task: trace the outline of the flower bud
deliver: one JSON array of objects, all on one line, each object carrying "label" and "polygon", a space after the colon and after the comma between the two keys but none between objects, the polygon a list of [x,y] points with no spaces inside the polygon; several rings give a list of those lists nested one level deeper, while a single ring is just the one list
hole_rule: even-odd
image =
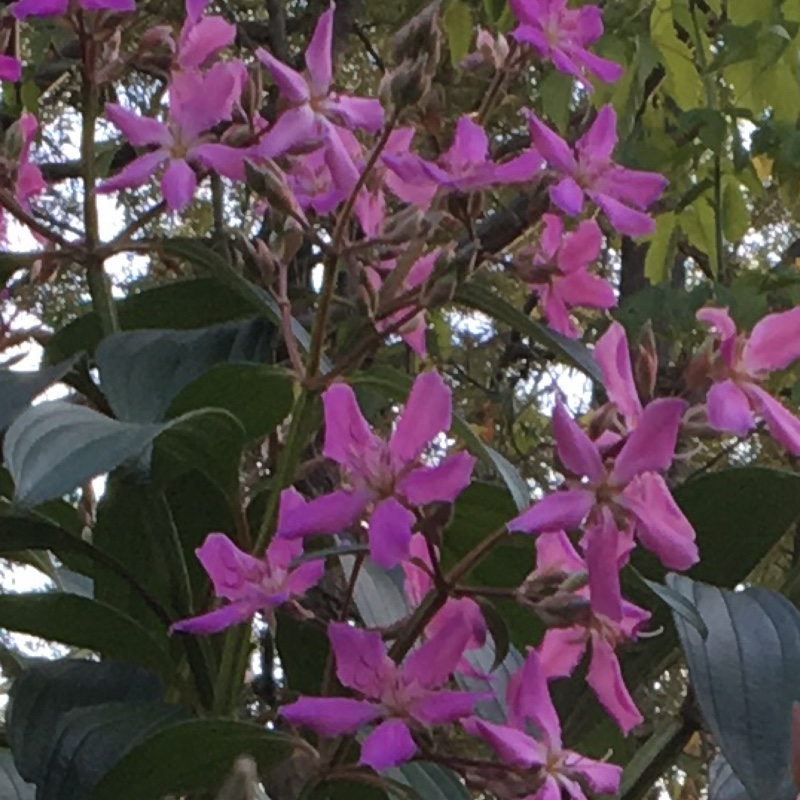
[{"label": "flower bud", "polygon": [[640,398],[646,403],[653,399],[655,389],[658,367],[658,360],[655,339],[651,322],[648,320],[641,330],[637,353],[633,363],[634,375],[634,381]]},{"label": "flower bud", "polygon": [[437,0],[426,7],[395,34],[392,53],[394,61],[397,65],[408,59],[414,60],[421,54],[427,55],[428,59],[438,64],[441,51],[442,33],[440,23],[440,4]]}]

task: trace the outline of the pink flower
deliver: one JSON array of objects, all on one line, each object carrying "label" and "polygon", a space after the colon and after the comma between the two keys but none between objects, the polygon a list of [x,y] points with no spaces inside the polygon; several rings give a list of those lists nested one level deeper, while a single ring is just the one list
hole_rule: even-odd
[{"label": "pink flower", "polygon": [[[23,112],[19,119],[11,125],[6,135],[6,146],[13,144],[13,152],[8,150],[0,155],[0,188],[10,191],[21,208],[29,214],[31,210],[30,203],[31,198],[45,190],[47,186],[39,168],[30,162],[30,150],[38,129],[37,117],[28,112]],[[5,241],[6,233],[6,219],[0,208],[0,241]]]},{"label": "pink flower", "polygon": [[175,623],[170,631],[197,634],[211,634],[248,620],[257,612],[263,611],[270,615],[275,608],[304,593],[321,579],[325,568],[324,559],[309,561],[292,568],[292,562],[303,554],[302,542],[273,538],[262,560],[241,551],[225,534],[213,533],[208,536],[202,546],[196,550],[197,556],[212,581],[215,594],[229,602],[216,610]]},{"label": "pink flower", "polygon": [[488,137],[482,127],[466,115],[459,118],[450,149],[440,157],[436,163],[429,162],[414,154],[397,155],[385,154],[383,160],[405,184],[419,187],[442,186],[457,192],[471,192],[497,185],[524,183],[530,181],[542,169],[542,159],[538,153],[530,149],[502,164],[497,164],[490,159]]},{"label": "pink flower", "polygon": [[216,63],[206,74],[195,70],[173,74],[170,88],[168,121],[164,123],[154,119],[140,116],[115,103],[106,104],[106,116],[125,136],[136,147],[157,145],[156,149],[141,155],[116,175],[104,181],[97,190],[103,193],[140,187],[163,165],[161,187],[168,207],[173,211],[180,211],[192,200],[197,184],[194,166],[200,165],[234,180],[245,180],[244,159],[246,151],[215,142],[215,136],[206,133],[219,123],[230,119],[246,78],[246,71],[242,62]]},{"label": "pink flower", "polygon": [[622,234],[635,237],[654,232],[654,223],[651,217],[642,212],[659,198],[668,182],[661,174],[628,169],[617,165],[611,159],[617,140],[615,110],[609,105],[601,109],[591,127],[578,141],[574,150],[557,134],[545,125],[532,112],[527,111],[533,142],[538,151],[561,178],[549,191],[553,203],[568,215],[577,216],[582,212],[586,196],[602,209],[613,226]]},{"label": "pink flower", "polygon": [[619,533],[609,524],[602,524],[592,531],[586,542],[586,560],[581,559],[563,532],[541,537],[537,542],[537,570],[560,569],[567,571],[588,572],[591,614],[584,624],[567,628],[549,629],[539,649],[543,671],[548,678],[559,678],[571,675],[590,646],[591,652],[587,681],[600,702],[626,733],[641,722],[642,718],[624,683],[615,650],[619,645],[636,638],[638,632],[650,616],[648,612],[622,599],[619,582],[620,561],[626,559],[624,542],[621,551]]},{"label": "pink flower", "polygon": [[678,507],[660,473],[670,466],[674,453],[679,425],[687,403],[677,398],[655,400],[645,408],[637,426],[624,442],[609,468],[604,463],[600,449],[569,416],[561,403],[557,404],[552,420],[558,454],[566,470],[577,478],[573,486],[548,495],[509,523],[509,530],[530,533],[576,529],[586,521],[598,525],[603,508],[609,509],[620,530],[630,527],[645,547],[655,553],[665,565],[673,569],[686,569],[698,560],[694,529]]},{"label": "pink flower", "polygon": [[[425,628],[425,638],[432,638],[455,618],[460,620],[461,624],[469,627],[471,634],[464,647],[467,651],[483,647],[486,641],[487,627],[485,619],[478,604],[469,597],[454,598],[450,597]],[[413,610],[421,604],[426,596],[433,588],[433,580],[430,574],[433,568],[430,553],[423,534],[416,534],[412,537],[409,554],[410,559],[403,562],[402,567],[405,579],[404,588],[409,607]],[[457,672],[484,679],[485,675],[477,673],[465,656],[457,666]]]},{"label": "pink flower", "polygon": [[379,565],[389,569],[407,558],[415,519],[409,507],[425,505],[434,502],[452,502],[468,484],[475,461],[474,457],[463,452],[447,457],[436,467],[423,466],[420,459],[427,446],[440,434],[450,429],[452,413],[451,393],[437,373],[430,372],[417,376],[406,405],[388,442],[377,437],[360,411],[353,389],[342,383],[335,384],[324,393],[325,431],[324,455],[340,464],[350,487],[317,498],[287,514],[279,525],[278,535],[290,538],[315,534],[335,534],[350,527],[367,511],[369,518],[368,538],[372,559]]},{"label": "pink flower", "polygon": [[514,265],[515,271],[539,295],[545,316],[550,327],[568,338],[577,338],[579,332],[568,314],[570,308],[581,307],[608,309],[618,304],[613,289],[604,279],[588,274],[587,267],[598,259],[602,246],[602,234],[595,220],[587,220],[579,224],[575,231],[565,235],[562,219],[554,215],[544,214],[544,229],[537,245],[521,250]]},{"label": "pink flower", "polygon": [[18,82],[21,78],[22,67],[20,61],[14,57],[6,55],[0,55],[0,81],[14,82]]},{"label": "pink flower", "polygon": [[[560,800],[563,792],[575,800],[586,800],[578,781],[584,782],[597,794],[618,794],[622,768],[616,765],[595,761],[563,747],[560,722],[550,696],[545,674],[536,651],[529,648],[525,662],[510,680],[507,692],[508,720],[505,726],[472,717],[461,723],[467,731],[484,739],[495,752],[502,763],[525,771],[538,770],[529,777],[534,788],[524,800]],[[528,733],[532,726],[536,732],[535,736]]]},{"label": "pink flower", "polygon": [[603,383],[610,401],[621,415],[627,430],[632,430],[638,422],[643,410],[634,379],[627,337],[624,329],[620,323],[614,321],[595,344],[594,355],[603,376]]},{"label": "pink flower", "polygon": [[360,763],[382,771],[406,762],[416,754],[417,746],[412,735],[412,729],[454,722],[472,713],[475,704],[491,695],[440,689],[450,678],[461,658],[470,634],[469,625],[455,617],[431,639],[409,655],[399,666],[386,655],[380,633],[363,631],[344,623],[332,623],[327,630],[336,660],[337,676],[342,685],[360,694],[365,699],[304,697],[280,709],[280,713],[290,724],[303,725],[326,737],[355,732],[367,724],[383,719],[362,742]]},{"label": "pink flower", "polygon": [[603,81],[614,82],[624,73],[623,67],[589,52],[587,48],[603,35],[602,13],[599,7],[589,5],[573,10],[567,8],[567,0],[510,0],[510,6],[520,23],[510,34],[518,40],[532,45],[542,58],[550,59],[559,71],[576,76],[589,92],[594,89],[585,74],[594,74]]},{"label": "pink flower", "polygon": [[383,110],[379,100],[339,95],[330,91],[333,78],[332,45],[335,4],[331,3],[330,7],[320,18],[305,54],[307,78],[260,48],[255,54],[267,68],[289,107],[279,116],[275,124],[264,138],[259,149],[259,154],[267,158],[276,158],[284,153],[316,141],[323,141],[334,150],[335,157],[350,161],[346,148],[336,130],[335,125],[376,133],[383,126]]},{"label": "pink flower", "polygon": [[186,19],[182,28],[177,48],[177,64],[182,69],[192,69],[200,67],[223,49],[234,43],[236,36],[236,27],[220,16],[214,15],[203,17],[204,12],[209,0],[186,0]]},{"label": "pink flower", "polygon": [[756,426],[754,415],[762,416],[771,435],[794,455],[800,455],[800,421],[759,385],[771,372],[783,369],[800,357],[800,308],[768,315],[755,325],[749,337],[737,336],[735,325],[725,309],[705,308],[697,312],[698,320],[715,329],[720,339],[719,351],[710,369],[710,376],[714,383],[707,396],[708,420],[713,428],[743,436]]},{"label": "pink flower", "polygon": [[[440,252],[437,248],[414,262],[403,279],[396,288],[397,293],[401,294],[421,286],[427,281],[433,271]],[[424,357],[426,353],[426,317],[424,309],[420,309],[418,313],[413,317],[400,329],[399,334],[409,347],[420,357]],[[387,279],[397,267],[398,260],[377,262],[376,267],[368,267],[366,271],[367,282],[374,292],[379,292]],[[376,321],[376,329],[382,332],[396,323],[408,313],[409,308],[404,308],[387,317]]]},{"label": "pink flower", "polygon": [[[12,14],[18,19],[23,20],[31,16],[39,17],[56,16],[64,16],[69,10],[70,0],[19,0],[9,7]],[[86,11],[107,10],[119,13],[132,12],[136,9],[135,0],[74,0],[77,6]]]}]

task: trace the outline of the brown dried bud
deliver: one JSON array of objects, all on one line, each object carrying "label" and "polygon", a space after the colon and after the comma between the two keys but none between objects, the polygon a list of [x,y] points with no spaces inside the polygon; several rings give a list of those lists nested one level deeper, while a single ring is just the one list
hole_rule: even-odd
[{"label": "brown dried bud", "polygon": [[428,71],[428,63],[427,56],[423,53],[413,60],[405,60],[397,67],[387,72],[381,82],[379,89],[379,94],[388,110],[399,109],[406,110],[415,107],[431,89],[431,77]]},{"label": "brown dried bud", "polygon": [[397,32],[394,37],[392,55],[395,63],[399,64],[406,60],[416,60],[421,54],[425,54],[429,60],[434,61],[434,69],[440,59],[442,39],[440,4],[437,0],[426,7]]},{"label": "brown dried bud", "polygon": [[648,320],[641,330],[637,353],[634,362],[634,381],[640,398],[647,404],[654,396],[658,367],[658,360],[655,339],[651,322]]},{"label": "brown dried bud", "polygon": [[251,69],[248,73],[248,79],[244,85],[241,98],[241,105],[249,121],[257,118],[260,112],[261,104],[263,96],[263,83],[262,70],[258,69]]},{"label": "brown dried bud", "polygon": [[558,592],[551,597],[546,598],[536,603],[525,603],[535,612],[548,628],[566,628],[578,625],[587,625],[591,618],[591,608],[589,599],[570,592]]},{"label": "brown dried bud", "polygon": [[246,181],[248,188],[259,196],[264,198],[274,208],[287,214],[298,216],[307,224],[304,214],[298,205],[284,173],[272,159],[260,159],[257,165],[245,160]]},{"label": "brown dried bud", "polygon": [[175,43],[173,38],[171,25],[159,25],[149,29],[139,38],[137,49],[137,55],[142,56],[151,54],[161,49],[166,49],[173,53],[175,49]]}]

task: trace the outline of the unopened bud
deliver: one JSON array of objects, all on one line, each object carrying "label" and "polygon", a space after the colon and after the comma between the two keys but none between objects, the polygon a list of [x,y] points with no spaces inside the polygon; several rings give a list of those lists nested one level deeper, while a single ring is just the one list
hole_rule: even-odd
[{"label": "unopened bud", "polygon": [[244,84],[241,97],[241,105],[244,112],[249,120],[253,120],[259,115],[263,94],[263,82],[262,71],[259,69],[248,71],[248,77]]},{"label": "unopened bud", "polygon": [[577,626],[584,626],[588,624],[592,615],[590,603],[588,599],[579,595],[567,592],[559,592],[551,597],[545,598],[535,603],[526,603],[545,624],[549,628],[567,628]]},{"label": "unopened bud", "polygon": [[655,339],[651,322],[648,320],[641,330],[637,353],[634,363],[634,381],[639,395],[645,403],[652,399],[654,395],[658,368],[658,360]]},{"label": "unopened bud", "polygon": [[395,34],[392,53],[394,62],[398,64],[408,59],[414,60],[421,54],[426,54],[429,59],[438,63],[441,51],[442,33],[440,23],[440,4],[437,0],[426,7]]},{"label": "unopened bud", "polygon": [[413,108],[419,104],[431,87],[431,77],[428,71],[428,58],[423,52],[414,59],[408,59],[404,61],[397,67],[387,72],[382,81],[378,92],[388,110],[396,109],[405,110]]},{"label": "unopened bud", "polygon": [[137,48],[137,55],[141,56],[148,55],[165,48],[171,52],[175,52],[176,47],[172,32],[171,26],[165,25],[159,25],[149,29],[140,37]]},{"label": "unopened bud", "polygon": [[253,192],[267,200],[271,206],[287,214],[298,216],[307,224],[305,216],[299,206],[284,173],[272,159],[260,159],[257,166],[245,159],[246,184]]}]

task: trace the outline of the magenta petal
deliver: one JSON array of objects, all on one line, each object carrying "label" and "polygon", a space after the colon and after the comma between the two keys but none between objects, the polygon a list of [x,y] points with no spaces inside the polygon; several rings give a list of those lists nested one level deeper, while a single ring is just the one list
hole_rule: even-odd
[{"label": "magenta petal", "polygon": [[321,580],[325,572],[325,559],[316,559],[304,563],[300,565],[289,574],[284,583],[285,589],[292,595],[302,595]]},{"label": "magenta petal", "polygon": [[79,0],[79,4],[86,10],[110,10],[118,12],[130,12],[134,11],[136,7],[135,0]]},{"label": "magenta petal", "polygon": [[462,725],[467,732],[481,738],[489,744],[504,764],[525,767],[536,767],[543,766],[547,759],[547,752],[541,744],[522,731],[508,726],[496,724],[474,717],[464,721]]},{"label": "magenta petal", "polygon": [[591,163],[609,162],[617,142],[617,126],[616,113],[611,105],[605,105],[598,113],[593,123],[583,136],[578,140],[576,148],[580,154],[581,162],[585,159]]},{"label": "magenta petal", "polygon": [[577,166],[571,149],[565,140],[538,119],[532,112],[525,110],[529,125],[533,144],[538,151],[551,167],[563,173],[571,174]]},{"label": "magenta petal", "polygon": [[597,342],[595,346],[594,355],[602,373],[605,387],[610,399],[628,421],[636,420],[642,411],[642,407],[634,381],[626,333],[621,324],[615,321]]},{"label": "magenta petal", "polygon": [[502,184],[514,184],[527,182],[540,173],[543,167],[543,161],[540,155],[534,150],[529,150],[520,155],[494,167],[492,171],[491,182]]},{"label": "magenta petal", "polygon": [[396,491],[405,498],[410,505],[418,506],[434,502],[454,502],[460,493],[469,485],[476,458],[465,452],[460,452],[444,459],[441,464],[435,467],[425,467],[414,470],[400,481]]},{"label": "magenta petal", "polygon": [[384,113],[382,105],[377,99],[342,96],[338,96],[325,102],[325,110],[349,128],[375,134],[382,128],[384,120]]},{"label": "magenta petal", "polygon": [[50,16],[62,16],[67,12],[68,6],[68,0],[17,0],[19,1],[11,5],[10,10],[13,16],[20,20],[24,20],[31,16],[43,17]]},{"label": "magenta petal", "polygon": [[586,679],[600,702],[608,712],[617,722],[621,730],[626,734],[644,720],[633,701],[624,683],[618,659],[611,645],[599,636],[592,636],[592,656]]},{"label": "magenta petal", "polygon": [[385,685],[393,680],[396,669],[394,662],[386,655],[384,644],[379,633],[360,629],[345,623],[331,623],[328,628],[328,634],[336,660],[337,676],[342,685],[355,690],[368,697],[379,698]]},{"label": "magenta petal", "polygon": [[305,54],[306,68],[309,74],[311,95],[317,97],[326,95],[332,82],[332,47],[333,37],[334,7],[333,2],[330,8],[320,16]]},{"label": "magenta petal", "polygon": [[415,681],[425,688],[435,688],[444,684],[456,670],[472,634],[471,627],[466,619],[454,615],[427,641],[407,657],[400,668],[405,678]]},{"label": "magenta petal", "polygon": [[565,764],[569,771],[583,778],[593,792],[605,795],[618,795],[623,768],[615,764],[592,760],[571,751],[566,755]]},{"label": "magenta petal", "polygon": [[508,529],[515,532],[536,533],[560,530],[573,530],[581,525],[596,501],[593,492],[586,490],[562,490],[547,495],[526,511],[508,523]]},{"label": "magenta petal", "polygon": [[283,112],[272,127],[267,132],[258,146],[258,154],[265,158],[275,159],[295,148],[306,146],[322,137],[322,131],[310,106],[305,104],[295,108],[291,108]]},{"label": "magenta petal", "polygon": [[755,422],[747,396],[738,385],[731,380],[727,379],[712,386],[707,395],[707,408],[709,424],[715,429],[721,431],[728,431],[740,436],[744,436],[755,427]]},{"label": "magenta petal", "polygon": [[564,531],[556,531],[539,536],[536,540],[536,567],[538,572],[561,570],[571,572],[583,572],[586,568],[584,560],[580,557],[569,538]]},{"label": "magenta petal", "polygon": [[200,635],[208,635],[220,632],[234,625],[240,624],[250,619],[258,609],[253,604],[243,603],[230,603],[210,612],[174,623],[170,628],[170,632],[175,632]]},{"label": "magenta petal", "polygon": [[546,676],[541,664],[539,656],[535,649],[529,648],[524,665],[512,677],[509,682],[507,699],[509,722],[522,730],[526,729],[528,721],[532,721],[546,737],[550,749],[561,749],[561,725],[550,695]]},{"label": "magenta petal", "polygon": [[538,290],[542,301],[543,313],[549,327],[567,338],[578,339],[578,330],[570,317],[568,308],[561,295],[556,290]]},{"label": "magenta petal", "polygon": [[192,200],[197,184],[196,176],[194,171],[184,159],[171,159],[162,176],[161,183],[162,192],[168,208],[172,211],[179,211],[186,207]]},{"label": "magenta petal", "polygon": [[327,495],[323,495],[303,505],[287,510],[282,519],[277,535],[287,538],[291,538],[322,534],[337,534],[351,527],[362,513],[369,499],[365,493],[352,490],[338,490]]},{"label": "magenta petal", "polygon": [[22,69],[20,61],[15,57],[4,55],[0,55],[0,81],[16,82],[20,80]]},{"label": "magenta petal", "polygon": [[642,212],[628,207],[608,194],[594,191],[590,191],[589,196],[605,213],[609,221],[616,230],[625,235],[635,238],[652,234],[655,229],[655,223],[652,217]]},{"label": "magenta petal", "polygon": [[770,434],[793,455],[800,455],[800,420],[779,402],[765,391],[754,384],[749,384],[745,387],[756,408],[765,421]]},{"label": "magenta petal", "polygon": [[549,190],[550,197],[553,203],[565,213],[571,216],[577,216],[582,212],[584,204],[584,193],[582,189],[572,177],[565,177]]},{"label": "magenta petal", "polygon": [[565,629],[548,629],[538,650],[542,667],[548,679],[567,677],[573,673],[582,659],[586,649],[587,634],[583,628],[574,627]]},{"label": "magenta petal", "polygon": [[746,370],[754,372],[768,372],[783,369],[800,357],[800,306],[786,312],[767,315],[755,325],[745,346],[742,356],[742,365]]},{"label": "magenta petal", "polygon": [[488,138],[483,128],[466,115],[462,115],[457,122],[452,145],[447,154],[451,164],[461,166],[482,164],[487,161],[489,152]]},{"label": "magenta petal", "polygon": [[[360,467],[364,462],[363,453],[374,451],[381,447],[381,442],[373,432],[360,410],[355,393],[351,387],[344,383],[335,383],[322,394],[325,422],[325,437],[322,455],[335,461],[353,472],[358,472]],[[367,479],[373,476],[365,475]]]},{"label": "magenta petal", "polygon": [[657,556],[664,566],[677,570],[687,570],[700,559],[695,539],[695,532],[691,524],[677,505],[662,477],[654,473],[646,473],[633,480],[624,491],[620,499],[620,504],[632,511],[637,518],[636,533],[643,545]]},{"label": "magenta petal", "polygon": [[230,600],[237,600],[245,595],[249,576],[258,576],[263,566],[263,562],[239,549],[228,536],[221,533],[213,533],[208,535],[202,545],[195,551],[198,559],[211,579],[215,595]]},{"label": "magenta petal", "polygon": [[407,401],[390,440],[390,450],[399,463],[405,465],[414,463],[436,436],[450,429],[452,418],[452,393],[436,371],[420,374],[415,380]]},{"label": "magenta petal", "polygon": [[135,146],[159,145],[164,146],[171,144],[172,137],[166,125],[158,120],[141,116],[116,103],[106,103],[105,108],[105,116],[113,125],[119,129],[130,143]]},{"label": "magenta petal", "polygon": [[381,709],[379,705],[368,702],[345,698],[323,698],[303,697],[294,703],[281,707],[278,714],[291,724],[305,726],[323,736],[336,736],[357,731],[364,725],[381,717]]},{"label": "magenta petal", "polygon": [[[608,83],[614,83],[624,74],[625,68],[621,65],[613,61],[598,56],[590,51],[583,51],[580,56],[580,60],[583,66],[590,72],[595,75],[601,80]],[[588,10],[585,6],[581,11]]]},{"label": "magenta petal", "polygon": [[659,173],[627,169],[622,167],[614,167],[606,176],[604,185],[610,194],[622,202],[640,209],[646,209],[656,201],[662,194],[668,183],[667,179]]},{"label": "magenta petal", "polygon": [[410,712],[411,716],[426,726],[451,723],[463,718],[474,712],[475,705],[481,701],[493,699],[494,695],[490,692],[483,693],[473,692],[451,691],[446,690],[428,694],[415,703]]},{"label": "magenta petal", "polygon": [[617,566],[617,555],[619,548],[619,536],[610,514],[603,516],[601,523],[590,528],[585,538],[586,560],[589,577],[590,601],[592,610],[595,614],[613,622],[619,622],[622,618],[622,599],[619,572]]},{"label": "magenta petal", "polygon": [[163,149],[138,157],[117,174],[103,181],[97,188],[97,193],[106,193],[122,189],[138,188],[148,181],[163,162],[169,157]]},{"label": "magenta petal", "polygon": [[539,242],[539,246],[542,252],[547,259],[555,262],[557,254],[562,246],[564,238],[564,224],[562,218],[552,213],[545,213],[542,218],[544,223]]},{"label": "magenta petal", "polygon": [[182,69],[190,69],[199,67],[217,53],[234,42],[236,37],[236,27],[219,16],[209,16],[185,27],[180,40],[178,63]]},{"label": "magenta petal", "polygon": [[413,513],[400,504],[395,498],[390,497],[377,504],[369,520],[368,538],[371,558],[378,565],[386,569],[395,567],[408,557],[409,549],[415,517]]},{"label": "magenta petal", "polygon": [[400,719],[391,719],[383,722],[379,725],[366,737],[361,746],[361,755],[359,763],[367,765],[380,772],[395,767],[408,761],[417,753],[417,747],[406,724]]},{"label": "magenta petal", "polygon": [[557,289],[563,300],[569,307],[583,307],[601,309],[613,308],[618,303],[613,287],[605,280],[582,269],[570,273],[556,282]]},{"label": "magenta petal", "polygon": [[594,483],[600,483],[606,475],[600,455],[596,446],[587,435],[571,417],[559,399],[556,404],[553,416],[553,429],[559,458],[568,471],[576,476],[586,476]]},{"label": "magenta petal", "polygon": [[602,233],[597,223],[593,220],[585,220],[579,224],[575,230],[565,238],[559,252],[558,265],[563,272],[570,272],[588,266],[598,259],[602,246],[603,238]]},{"label": "magenta petal", "polygon": [[311,97],[308,85],[304,77],[295,70],[284,64],[260,47],[256,52],[257,58],[266,66],[282,95],[295,104],[307,103]]},{"label": "magenta petal", "polygon": [[249,150],[241,149],[218,143],[208,143],[195,146],[191,151],[192,158],[197,160],[205,167],[223,176],[235,181],[243,182],[246,177],[244,162],[246,156],[250,155]]},{"label": "magenta petal", "polygon": [[630,435],[617,456],[611,475],[612,482],[618,486],[626,485],[635,475],[650,471],[664,471],[671,465],[682,417],[687,405],[685,401],[675,398],[666,398],[653,401],[644,410],[636,428]]},{"label": "magenta petal", "polygon": [[709,327],[716,329],[722,339],[727,340],[736,336],[736,327],[727,309],[723,308],[706,307],[700,309],[696,314],[697,320]]}]

